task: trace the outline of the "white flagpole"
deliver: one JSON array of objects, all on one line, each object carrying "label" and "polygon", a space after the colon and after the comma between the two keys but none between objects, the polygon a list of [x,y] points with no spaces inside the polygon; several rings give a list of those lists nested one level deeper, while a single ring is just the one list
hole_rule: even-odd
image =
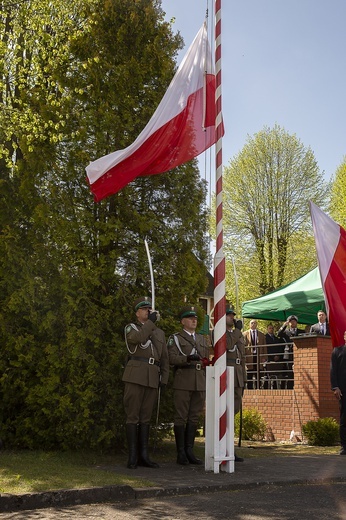
[{"label": "white flagpole", "polygon": [[[209,370],[207,392],[207,423],[213,421],[213,433],[208,426],[209,439],[206,438],[206,470],[214,469],[214,472],[219,472],[220,463],[225,462],[225,471],[234,472],[234,449],[233,416],[234,407],[232,406],[233,398],[233,368],[227,368],[226,357],[226,310],[225,287],[225,258],[223,249],[222,198],[222,137],[223,131],[221,93],[221,0],[215,0],[215,57],[216,91],[215,101],[216,107],[216,233],[216,252],[214,260],[214,341],[215,361],[213,369]],[[213,388],[211,381],[215,382]],[[213,399],[215,408],[213,412]]]}]

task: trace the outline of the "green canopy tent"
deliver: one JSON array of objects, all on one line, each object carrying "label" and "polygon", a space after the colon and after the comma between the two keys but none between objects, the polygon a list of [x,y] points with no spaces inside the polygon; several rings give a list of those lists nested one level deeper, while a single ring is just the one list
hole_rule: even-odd
[{"label": "green canopy tent", "polygon": [[325,304],[321,281],[318,267],[317,267],[305,275],[287,285],[261,297],[244,302],[242,306],[242,317],[278,321],[285,321],[289,315],[294,314],[298,317],[299,323],[308,324],[313,324],[317,322],[317,315],[318,310],[325,310]]}]

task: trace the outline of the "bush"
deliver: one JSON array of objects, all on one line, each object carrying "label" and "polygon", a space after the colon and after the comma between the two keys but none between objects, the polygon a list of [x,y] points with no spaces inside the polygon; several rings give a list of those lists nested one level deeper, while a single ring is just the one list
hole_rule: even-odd
[{"label": "bush", "polygon": [[302,426],[302,433],[307,439],[310,445],[317,446],[330,446],[336,444],[339,440],[339,426],[336,420],[333,418],[327,417],[329,418],[320,418],[316,420],[312,420],[308,422]]},{"label": "bush", "polygon": [[[242,412],[242,438],[245,440],[263,440],[266,432],[267,426],[261,414],[258,410],[254,409],[244,409]],[[240,412],[235,417],[235,436],[239,437],[240,423]]]}]

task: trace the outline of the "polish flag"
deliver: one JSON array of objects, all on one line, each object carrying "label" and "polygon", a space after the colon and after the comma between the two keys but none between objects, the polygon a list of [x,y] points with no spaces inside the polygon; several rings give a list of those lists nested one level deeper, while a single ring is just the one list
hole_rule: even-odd
[{"label": "polish flag", "polygon": [[319,268],[326,305],[333,347],[339,346],[344,344],[344,333],[346,330],[346,231],[329,217],[313,203],[310,200],[310,210],[315,239]]},{"label": "polish flag", "polygon": [[112,194],[116,193],[137,177],[163,173],[184,163],[202,153],[216,142],[215,117],[216,112],[215,101],[215,75],[207,33],[206,25],[204,24],[193,41],[164,96],[152,117],[144,129],[133,143],[125,149],[116,151],[100,158],[89,164],[86,169],[88,180],[96,202]]}]

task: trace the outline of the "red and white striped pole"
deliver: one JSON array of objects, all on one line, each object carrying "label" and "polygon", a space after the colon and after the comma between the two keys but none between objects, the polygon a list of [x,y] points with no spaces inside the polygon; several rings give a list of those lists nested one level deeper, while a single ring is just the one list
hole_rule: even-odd
[{"label": "red and white striped pole", "polygon": [[216,250],[214,262],[214,332],[215,366],[219,364],[221,371],[220,385],[219,414],[219,438],[221,451],[226,452],[226,447],[227,410],[226,401],[227,374],[226,372],[226,315],[225,292],[225,257],[223,251],[222,199],[222,139],[223,131],[222,114],[221,91],[221,0],[215,0],[215,57],[216,91],[216,157]]}]

